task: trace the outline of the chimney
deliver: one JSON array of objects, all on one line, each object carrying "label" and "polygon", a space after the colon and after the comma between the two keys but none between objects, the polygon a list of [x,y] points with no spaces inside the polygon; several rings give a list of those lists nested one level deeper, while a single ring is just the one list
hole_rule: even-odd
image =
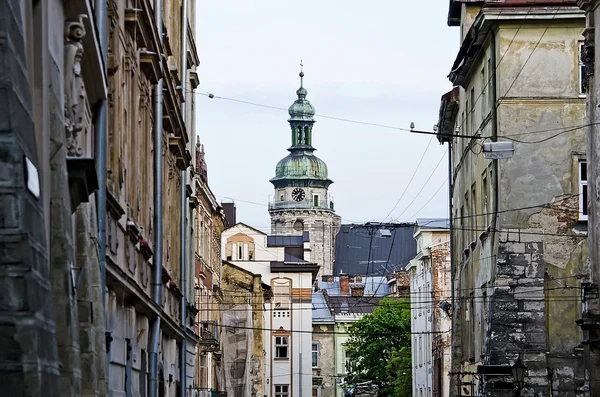
[{"label": "chimney", "polygon": [[227,222],[229,227],[236,225],[237,221],[236,220],[236,207],[234,202],[222,202],[221,205],[224,211]]},{"label": "chimney", "polygon": [[348,295],[350,294],[349,285],[349,278],[347,274],[341,273],[340,274],[339,278],[340,282],[340,291],[342,295]]},{"label": "chimney", "polygon": [[354,285],[351,290],[351,295],[354,297],[363,297],[364,295],[365,286],[363,285]]}]

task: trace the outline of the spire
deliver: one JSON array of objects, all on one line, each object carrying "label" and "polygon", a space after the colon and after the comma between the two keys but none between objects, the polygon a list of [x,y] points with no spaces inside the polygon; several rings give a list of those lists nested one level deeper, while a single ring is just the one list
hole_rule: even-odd
[{"label": "spire", "polygon": [[303,86],[303,80],[304,74],[303,69],[303,65],[302,58],[300,64],[301,70],[299,74],[300,78],[300,87],[296,92],[298,96],[299,99],[303,99],[306,98],[307,92],[307,91]]}]

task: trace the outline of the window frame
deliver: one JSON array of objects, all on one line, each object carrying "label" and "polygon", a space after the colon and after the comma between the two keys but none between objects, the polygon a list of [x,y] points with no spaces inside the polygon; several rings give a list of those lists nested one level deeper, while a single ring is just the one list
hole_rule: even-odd
[{"label": "window frame", "polygon": [[[578,221],[588,221],[588,211],[587,200],[589,193],[588,189],[587,166],[587,159],[579,159],[577,163],[578,169],[578,191],[579,195],[578,198],[579,204]],[[583,170],[585,170],[585,180],[582,179]]]},{"label": "window frame", "polygon": [[312,368],[319,368],[320,366],[320,346],[319,342],[314,341],[312,342],[311,353],[311,358]]},{"label": "window frame", "polygon": [[583,58],[583,50],[585,45],[585,41],[579,41],[578,44],[578,93],[580,97],[586,97],[588,93],[589,86],[589,82],[586,81],[587,77],[587,65],[583,61],[582,56]]},{"label": "window frame", "polygon": [[[274,385],[274,396],[277,397],[289,397],[289,384],[276,384],[278,385]],[[285,391],[282,389],[285,388]],[[279,391],[278,389],[279,387]]]},{"label": "window frame", "polygon": [[[289,350],[290,345],[289,340],[289,335],[279,335],[274,337],[275,338],[274,347],[274,359],[280,361],[289,360],[290,357]],[[285,352],[285,356],[280,355],[280,351]]]}]

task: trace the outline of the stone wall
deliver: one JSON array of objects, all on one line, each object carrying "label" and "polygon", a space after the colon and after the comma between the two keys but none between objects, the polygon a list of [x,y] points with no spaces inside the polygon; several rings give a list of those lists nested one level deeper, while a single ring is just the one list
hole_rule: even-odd
[{"label": "stone wall", "polygon": [[59,384],[59,360],[56,341],[49,266],[45,232],[45,222],[41,195],[26,188],[30,181],[34,186],[41,182],[34,173],[26,173],[26,162],[31,161],[31,169],[40,173],[48,171],[46,165],[40,163],[35,133],[30,85],[26,48],[27,21],[22,18],[32,10],[23,8],[26,3],[16,0],[0,2],[0,108],[0,262],[2,266],[0,281],[2,296],[0,300],[0,358],[3,363],[0,372],[4,396],[62,396]]},{"label": "stone wall", "polygon": [[[310,261],[316,263],[320,266],[319,275],[328,275],[333,274],[333,265],[335,258],[335,239],[340,229],[341,223],[341,218],[331,211],[317,210],[292,210],[280,211],[272,210],[270,213],[272,234],[277,235],[298,235],[305,231],[309,231],[311,254]],[[299,231],[294,229],[294,224],[300,220],[303,224],[303,229]]]}]

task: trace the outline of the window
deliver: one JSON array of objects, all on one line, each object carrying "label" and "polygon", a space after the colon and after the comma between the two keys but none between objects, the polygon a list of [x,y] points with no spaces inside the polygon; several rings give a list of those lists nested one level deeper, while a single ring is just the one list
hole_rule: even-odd
[{"label": "window", "polygon": [[579,161],[579,220],[586,221],[588,220],[588,197],[587,174],[587,163],[584,159],[584,161]]},{"label": "window", "polygon": [[418,355],[419,361],[419,365],[421,366],[423,362],[423,351],[422,340],[422,336],[419,336],[418,342],[419,356]]},{"label": "window", "polygon": [[313,203],[314,207],[318,207],[319,205],[319,196],[317,195],[313,195]]},{"label": "window", "polygon": [[275,397],[289,397],[289,385],[276,385],[274,386],[275,390]]},{"label": "window", "polygon": [[321,395],[320,391],[321,391],[320,387],[316,386],[313,386],[312,391],[312,397],[320,397]]},{"label": "window", "polygon": [[481,91],[480,98],[480,102],[481,118],[485,117],[486,113],[486,101],[484,100],[486,97],[486,90],[487,86],[486,77],[486,70],[485,66],[481,69],[480,76]]},{"label": "window", "polygon": [[277,336],[279,337],[275,337],[275,359],[287,359],[289,358],[288,353],[288,337],[286,336]]},{"label": "window", "polygon": [[475,92],[474,88],[471,88],[470,95],[470,102],[471,106],[470,111],[471,116],[470,119],[471,124],[470,127],[470,132],[473,136],[474,135],[476,130],[475,127]]},{"label": "window", "polygon": [[351,372],[351,361],[350,352],[351,351],[347,350],[345,352],[345,368],[347,373]]},{"label": "window", "polygon": [[313,342],[312,345],[312,367],[314,368],[318,368],[319,366],[319,345],[317,342]]},{"label": "window", "polygon": [[[490,81],[495,78],[495,70],[492,66],[491,58],[488,58],[488,72],[490,76],[487,80],[486,84],[494,84]],[[492,95],[493,91],[490,87],[490,89],[488,89],[488,104],[490,111],[494,105],[495,107],[495,99]]]},{"label": "window", "polygon": [[476,189],[476,185],[475,182],[472,186],[471,191],[471,210],[472,224],[471,241],[476,241],[477,232],[478,228],[477,215],[477,200]]},{"label": "window", "polygon": [[483,172],[482,177],[482,193],[481,198],[482,202],[481,205],[482,211],[483,229],[485,229],[488,225],[488,194],[489,196],[488,189],[487,174],[487,170]]},{"label": "window", "polygon": [[587,94],[588,90],[588,83],[587,68],[583,60],[584,52],[584,43],[580,41],[579,46],[579,94],[583,96]]},{"label": "window", "polygon": [[227,243],[226,248],[226,258],[229,262],[230,261],[233,259],[233,244],[231,243]]},{"label": "window", "polygon": [[242,242],[238,243],[238,260],[244,260],[244,243],[240,243]]},{"label": "window", "polygon": [[276,309],[285,309],[289,308],[290,302],[291,288],[289,280],[280,279],[274,281],[273,286],[273,304]]}]

